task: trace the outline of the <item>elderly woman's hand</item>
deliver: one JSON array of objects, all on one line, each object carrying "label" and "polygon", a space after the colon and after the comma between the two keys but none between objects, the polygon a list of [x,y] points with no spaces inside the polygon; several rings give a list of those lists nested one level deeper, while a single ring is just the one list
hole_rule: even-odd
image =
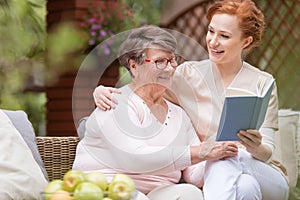
[{"label": "elderly woman's hand", "polygon": [[238,147],[235,142],[204,142],[202,143],[201,144],[201,148],[199,154],[200,159],[207,160],[212,160],[225,159],[228,157],[236,156],[238,153]]},{"label": "elderly woman's hand", "polygon": [[111,110],[109,109],[116,107],[114,106],[119,103],[117,101],[114,97],[113,99],[113,93],[121,94],[121,93],[118,89],[111,87],[105,87],[101,85],[97,87],[96,87],[93,93],[93,95],[94,101],[97,107],[105,111],[106,110]]}]

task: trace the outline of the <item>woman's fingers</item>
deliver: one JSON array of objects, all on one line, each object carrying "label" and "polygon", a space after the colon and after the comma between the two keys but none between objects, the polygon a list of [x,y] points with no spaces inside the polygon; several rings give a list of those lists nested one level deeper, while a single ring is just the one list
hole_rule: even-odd
[{"label": "woman's fingers", "polygon": [[101,85],[94,90],[93,95],[96,106],[103,110],[110,110],[111,108],[115,108],[115,107],[118,103],[118,102],[113,96],[114,92],[116,94],[121,94],[121,90],[120,92],[118,89],[110,87],[105,87]]},{"label": "woman's fingers", "polygon": [[98,107],[102,110],[107,111],[105,110],[110,110],[111,108],[112,107],[108,104],[106,102],[105,104],[103,100],[99,99],[98,101],[97,99],[96,106]]},{"label": "woman's fingers", "polygon": [[110,92],[106,94],[104,100],[107,104],[111,103],[111,105],[117,105],[118,103],[119,102],[115,99],[117,98],[114,98],[114,94],[121,94],[121,91],[117,90],[119,89],[113,88],[107,88],[110,90],[107,92]]},{"label": "woman's fingers", "polygon": [[260,133],[256,130],[252,130],[242,131],[243,130],[239,131],[238,135],[244,145],[245,144],[251,146],[260,145],[261,143],[262,137]]},{"label": "woman's fingers", "polygon": [[[215,145],[216,146],[212,149],[213,159],[222,159],[228,157],[236,156],[238,152],[238,148],[236,144],[232,142],[216,142]],[[216,153],[213,153],[214,152]]]},{"label": "woman's fingers", "polygon": [[238,153],[238,148],[236,144],[231,142],[221,142],[222,150],[220,152],[220,157],[219,159],[223,160],[230,157],[236,156]]}]

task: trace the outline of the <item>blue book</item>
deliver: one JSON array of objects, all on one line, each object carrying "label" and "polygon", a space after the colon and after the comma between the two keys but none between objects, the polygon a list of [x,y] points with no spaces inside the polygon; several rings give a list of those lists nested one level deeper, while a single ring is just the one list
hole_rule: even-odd
[{"label": "blue book", "polygon": [[257,130],[261,127],[264,121],[270,98],[273,89],[274,83],[274,79],[266,86],[264,92],[260,95],[254,94],[249,91],[237,88],[227,88],[226,95],[222,111],[217,134],[216,141],[238,141],[240,140],[237,134],[240,130],[256,129]]}]

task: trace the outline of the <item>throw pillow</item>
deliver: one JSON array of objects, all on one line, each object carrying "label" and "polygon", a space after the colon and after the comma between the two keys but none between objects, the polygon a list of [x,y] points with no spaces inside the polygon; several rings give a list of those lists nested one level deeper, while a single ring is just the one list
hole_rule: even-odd
[{"label": "throw pillow", "polygon": [[43,173],[46,179],[48,180],[48,176],[41,157],[39,153],[35,138],[35,133],[31,123],[28,119],[27,115],[24,111],[20,110],[15,111],[7,110],[2,110],[8,117],[21,135],[26,143],[30,149],[36,162],[37,162]]},{"label": "throw pillow", "polygon": [[0,199],[40,199],[40,192],[42,192],[48,183],[43,174],[40,168],[33,157],[32,153],[22,137],[13,124],[4,112],[0,110],[0,138],[1,136],[0,145]]},{"label": "throw pillow", "polygon": [[298,175],[298,159],[296,139],[297,127],[299,119],[299,114],[293,111],[289,110],[279,110],[278,117],[279,126],[279,130],[275,136],[275,141],[276,147],[274,157],[275,160],[279,160],[287,169],[289,185],[295,187],[297,183]]}]

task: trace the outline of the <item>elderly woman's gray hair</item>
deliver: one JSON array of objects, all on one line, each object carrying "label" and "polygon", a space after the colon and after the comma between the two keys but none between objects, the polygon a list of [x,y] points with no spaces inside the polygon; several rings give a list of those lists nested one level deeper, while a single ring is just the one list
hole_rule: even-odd
[{"label": "elderly woman's gray hair", "polygon": [[129,69],[129,60],[132,59],[136,61],[137,63],[142,64],[143,62],[143,55],[146,49],[154,45],[165,50],[175,53],[176,48],[177,44],[175,37],[165,30],[159,27],[150,25],[139,28],[131,30],[126,40],[121,44],[119,51],[119,61],[121,65]]}]

